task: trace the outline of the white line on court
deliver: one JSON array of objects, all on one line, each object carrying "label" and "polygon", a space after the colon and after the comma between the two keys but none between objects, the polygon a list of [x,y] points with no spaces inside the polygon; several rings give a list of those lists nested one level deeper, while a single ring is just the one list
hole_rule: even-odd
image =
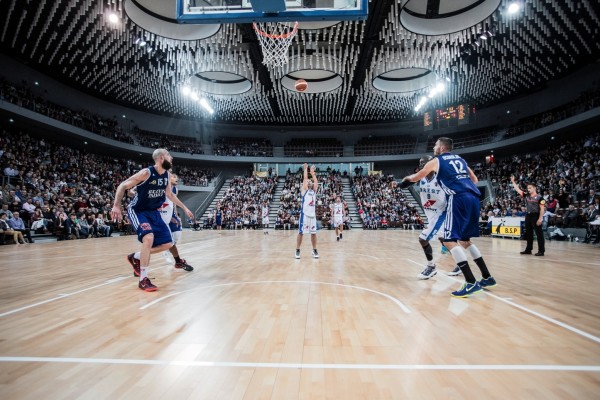
[{"label": "white line on court", "polygon": [[23,307],[8,311],[0,314],[0,317],[2,317],[22,311],[41,305],[65,298],[84,292],[104,286],[126,279],[128,277],[122,276],[116,278],[108,280],[101,284],[82,289],[72,293],[62,293],[57,296],[53,298],[49,299]]},{"label": "white line on court", "polygon": [[[503,298],[492,293],[488,290],[485,290],[484,293],[509,305],[556,325],[596,342],[600,344],[600,337],[598,337],[567,324],[518,304],[505,298]],[[437,275],[461,283],[464,282],[451,276],[442,273]],[[407,260],[418,265],[422,265],[417,262],[407,258]]]},{"label": "white line on court", "polygon": [[141,307],[140,310],[143,310],[168,298],[194,290],[219,287],[240,285],[255,284],[313,284],[337,286],[361,290],[373,293],[384,297],[390,300],[400,307],[405,313],[411,313],[410,309],[397,299],[387,294],[363,287],[342,284],[325,282],[305,281],[253,281],[251,282],[242,282],[228,283],[212,285],[208,285],[173,293],[157,299]]},{"label": "white line on court", "polygon": [[74,363],[97,364],[144,365],[173,366],[200,367],[226,367],[249,368],[270,368],[303,369],[378,370],[443,370],[482,371],[565,371],[588,372],[600,372],[600,366],[596,365],[496,365],[479,365],[457,364],[444,365],[422,364],[329,364],[307,363],[271,363],[249,362],[225,362],[203,361],[123,359],[81,358],[43,357],[0,357],[0,362],[34,363]]}]

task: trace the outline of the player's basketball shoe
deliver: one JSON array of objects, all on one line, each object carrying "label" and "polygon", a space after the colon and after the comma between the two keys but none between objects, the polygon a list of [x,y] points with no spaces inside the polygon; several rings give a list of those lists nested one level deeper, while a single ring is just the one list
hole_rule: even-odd
[{"label": "player's basketball shoe", "polygon": [[425,280],[430,278],[436,275],[437,273],[435,266],[428,266],[420,273],[419,278],[420,279]]},{"label": "player's basketball shoe", "polygon": [[341,237],[337,236],[337,240],[339,243],[340,238]]},{"label": "player's basketball shoe", "polygon": [[175,263],[175,268],[180,269],[182,269],[189,272],[193,271],[194,268],[188,264],[187,264],[185,259],[180,259],[181,261]]},{"label": "player's basketball shoe", "polygon": [[482,288],[485,289],[497,286],[497,281],[496,283],[495,279],[491,276],[487,278],[482,278],[482,280],[478,282]]},{"label": "player's basketball shoe", "polygon": [[298,248],[295,252],[295,257],[296,259],[300,259],[300,251]]},{"label": "player's basketball shoe", "polygon": [[151,283],[150,279],[147,277],[140,281],[139,282],[138,287],[143,290],[149,292],[156,291],[157,289],[157,287]]},{"label": "player's basketball shoe", "polygon": [[462,287],[458,290],[451,293],[452,297],[459,297],[461,298],[468,297],[483,290],[480,285],[477,281],[473,284],[465,282]]},{"label": "player's basketball shoe", "polygon": [[452,271],[447,273],[447,275],[452,276],[456,276],[462,274],[460,267],[456,266],[455,267]]},{"label": "player's basketball shoe", "polygon": [[441,254],[448,254],[449,252],[449,250],[444,246],[442,246],[441,250]]},{"label": "player's basketball shoe", "polygon": [[313,259],[314,258],[319,258],[319,253],[318,255],[317,249],[313,249],[312,252]]},{"label": "player's basketball shoe", "polygon": [[133,271],[134,276],[138,276],[139,278],[140,272],[140,260],[139,260],[134,257],[134,253],[132,253],[127,256],[127,258],[128,262],[132,265]]},{"label": "player's basketball shoe", "polygon": [[342,238],[343,240],[343,235],[341,232],[339,237],[341,241]]}]

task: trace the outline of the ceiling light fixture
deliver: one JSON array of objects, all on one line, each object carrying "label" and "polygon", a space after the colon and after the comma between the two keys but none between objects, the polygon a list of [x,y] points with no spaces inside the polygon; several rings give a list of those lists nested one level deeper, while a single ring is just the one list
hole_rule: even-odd
[{"label": "ceiling light fixture", "polygon": [[510,4],[509,5],[507,10],[509,14],[514,14],[518,12],[520,10],[521,6],[518,2],[513,2]]},{"label": "ceiling light fixture", "polygon": [[119,17],[114,13],[110,13],[108,17],[108,21],[111,23],[115,24],[115,23],[119,22]]}]

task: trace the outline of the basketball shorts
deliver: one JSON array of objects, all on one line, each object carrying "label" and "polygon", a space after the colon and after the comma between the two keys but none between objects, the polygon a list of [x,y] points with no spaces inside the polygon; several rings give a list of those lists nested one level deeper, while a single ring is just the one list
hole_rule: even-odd
[{"label": "basketball shorts", "polygon": [[457,195],[449,195],[448,198],[446,213],[446,218],[443,225],[443,240],[466,240],[470,238],[479,236],[479,228],[480,202],[478,197],[473,194],[467,193]]},{"label": "basketball shorts", "polygon": [[438,237],[438,232],[442,227],[446,218],[446,211],[441,212],[432,212],[426,213],[428,221],[427,227],[423,230],[419,236],[419,239],[429,241]]},{"label": "basketball shorts", "polygon": [[182,229],[182,225],[181,220],[178,216],[174,215],[173,215],[170,220],[168,224],[169,228],[171,231],[172,232],[181,231]]},{"label": "basketball shorts", "polygon": [[262,224],[263,226],[268,225],[269,225],[269,217],[263,217],[262,220]]},{"label": "basketball shorts", "polygon": [[217,226],[221,226],[222,224],[222,218],[217,218],[215,219],[215,223]]},{"label": "basketball shorts", "polygon": [[172,236],[169,228],[162,219],[161,214],[158,210],[152,210],[138,211],[128,208],[127,212],[133,227],[137,233],[138,239],[141,243],[144,236],[150,233],[154,234],[154,240],[152,246],[153,248],[166,243],[172,243]]},{"label": "basketball shorts", "polygon": [[300,215],[299,224],[299,233],[302,234],[316,234],[317,232],[317,223],[316,216],[310,217],[303,214]]},{"label": "basketball shorts", "polygon": [[338,218],[334,217],[333,220],[333,226],[336,228],[342,226],[343,228],[343,218]]}]

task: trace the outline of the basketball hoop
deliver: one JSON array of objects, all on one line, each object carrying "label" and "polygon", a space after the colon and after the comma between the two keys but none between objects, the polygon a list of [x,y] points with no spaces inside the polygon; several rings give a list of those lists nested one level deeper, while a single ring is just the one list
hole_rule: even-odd
[{"label": "basketball hoop", "polygon": [[274,22],[255,23],[253,25],[262,48],[263,56],[263,64],[269,66],[281,66],[288,63],[288,50],[290,45],[298,30],[299,23],[295,22],[293,26],[284,23]]}]

